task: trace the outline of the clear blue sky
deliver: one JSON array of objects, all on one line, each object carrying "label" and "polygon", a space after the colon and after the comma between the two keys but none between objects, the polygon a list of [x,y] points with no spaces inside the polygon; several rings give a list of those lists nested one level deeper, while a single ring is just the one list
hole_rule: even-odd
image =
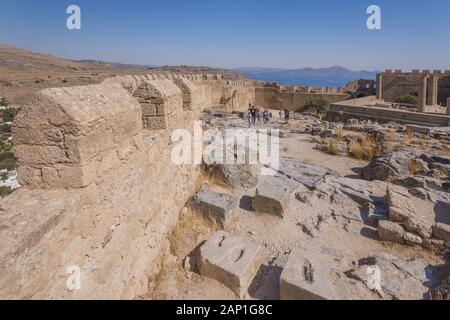
[{"label": "clear blue sky", "polygon": [[[71,59],[96,59],[137,64],[202,65],[222,67],[318,67],[342,65],[352,69],[380,70],[388,68],[410,69],[414,68],[439,69],[450,69],[450,1],[446,0],[313,0],[309,1],[297,0],[132,0],[125,1],[114,0],[0,0],[0,43],[52,54]],[[82,31],[69,31],[66,27],[66,7],[71,4],[80,5],[82,12]],[[366,27],[366,9],[371,4],[378,4],[382,10],[382,31],[369,31]]]}]

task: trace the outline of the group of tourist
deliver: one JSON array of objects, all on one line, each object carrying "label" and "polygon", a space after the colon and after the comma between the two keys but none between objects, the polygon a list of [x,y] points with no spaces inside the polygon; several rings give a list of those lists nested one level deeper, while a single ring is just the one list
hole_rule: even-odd
[{"label": "group of tourist", "polygon": [[[247,114],[248,123],[249,127],[258,123],[262,122],[267,123],[271,121],[273,117],[273,114],[268,110],[267,109],[262,112],[257,108],[253,105],[250,104],[249,107]],[[285,119],[285,123],[288,124],[290,119],[290,111],[287,109],[283,110],[285,111],[281,110],[280,111],[279,115],[280,119]]]}]

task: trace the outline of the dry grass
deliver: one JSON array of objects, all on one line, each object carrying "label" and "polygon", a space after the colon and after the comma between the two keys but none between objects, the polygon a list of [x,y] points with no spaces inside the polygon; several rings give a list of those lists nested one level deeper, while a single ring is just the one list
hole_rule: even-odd
[{"label": "dry grass", "polygon": [[336,134],[336,140],[341,141],[345,140],[344,139],[344,133],[343,128],[339,126]]},{"label": "dry grass", "polygon": [[415,175],[421,171],[422,170],[422,166],[417,162],[413,160],[409,162],[408,167],[409,172],[411,175]]},{"label": "dry grass", "polygon": [[397,150],[397,146],[394,144],[391,143],[387,144],[382,144],[381,147],[381,151],[380,153],[384,155],[391,153]]},{"label": "dry grass", "polygon": [[409,128],[407,129],[406,130],[406,136],[411,140],[414,136],[414,132]]},{"label": "dry grass", "polygon": [[444,155],[450,156],[450,147],[447,145],[443,145],[443,150],[441,151],[445,154]]},{"label": "dry grass", "polygon": [[373,159],[377,154],[376,147],[374,141],[368,137],[364,138],[360,141],[351,141],[349,144],[349,154],[353,157],[359,160],[367,160],[369,161]]},{"label": "dry grass", "polygon": [[390,128],[387,131],[387,135],[386,140],[390,141],[394,141],[398,140],[398,135],[396,131],[394,129]]},{"label": "dry grass", "polygon": [[337,141],[333,139],[326,144],[321,147],[321,151],[322,151],[328,154],[333,155],[339,155],[339,151],[337,147]]},{"label": "dry grass", "polygon": [[440,292],[435,293],[437,294],[430,294],[430,300],[439,301],[450,301],[450,295],[448,294],[444,294]]}]

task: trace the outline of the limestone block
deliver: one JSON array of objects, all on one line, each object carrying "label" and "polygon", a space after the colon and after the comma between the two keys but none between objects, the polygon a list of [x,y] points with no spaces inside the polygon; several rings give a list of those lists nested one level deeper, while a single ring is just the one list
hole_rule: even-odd
[{"label": "limestone block", "polygon": [[261,177],[257,187],[256,194],[252,202],[252,207],[256,212],[273,214],[282,217],[285,215],[288,210],[296,191],[299,187],[299,183],[281,176],[265,176]]},{"label": "limestone block", "polygon": [[404,228],[408,231],[414,233],[418,235],[422,238],[430,238],[432,234],[432,226],[424,222],[419,221],[415,219],[407,219],[403,224]]},{"label": "limestone block", "polygon": [[200,248],[200,274],[204,276],[215,280],[221,283],[230,289],[238,296],[242,298],[247,291],[252,281],[256,275],[263,261],[261,253],[261,248],[255,243],[241,239],[241,238],[222,231],[217,233],[207,242]]},{"label": "limestone block", "polygon": [[221,193],[217,193],[207,188],[202,188],[197,194],[194,199],[193,204],[193,208],[202,214],[204,217],[213,221],[223,228],[232,220],[236,212],[237,206],[237,199],[231,195]]},{"label": "limestone block", "polygon": [[152,130],[166,129],[167,127],[167,121],[165,117],[143,117],[144,127],[144,128]]},{"label": "limestone block", "polygon": [[405,232],[402,226],[401,225],[394,222],[388,221],[379,221],[378,230],[378,234],[380,239],[384,241],[390,241],[390,242],[403,244],[405,242],[404,239]]},{"label": "limestone block", "polygon": [[411,233],[406,232],[403,238],[406,244],[411,245],[422,245],[422,239],[418,236],[415,235]]},{"label": "limestone block", "polygon": [[407,189],[403,187],[399,186],[388,186],[387,196],[389,211],[390,220],[396,222],[403,222],[408,219],[414,217],[414,207],[412,202],[411,197]]},{"label": "limestone block", "polygon": [[443,241],[450,242],[450,225],[442,223],[437,223],[432,227],[433,235],[436,238]]},{"label": "limestone block", "polygon": [[280,298],[283,300],[331,300],[338,299],[338,294],[332,283],[331,274],[335,265],[332,257],[319,252],[301,249],[294,249],[290,255],[287,263],[280,277]]},{"label": "limestone block", "polygon": [[14,153],[17,160],[22,163],[33,164],[46,164],[65,163],[70,161],[68,157],[64,148],[57,146],[45,146],[23,145],[18,145],[14,147]]}]

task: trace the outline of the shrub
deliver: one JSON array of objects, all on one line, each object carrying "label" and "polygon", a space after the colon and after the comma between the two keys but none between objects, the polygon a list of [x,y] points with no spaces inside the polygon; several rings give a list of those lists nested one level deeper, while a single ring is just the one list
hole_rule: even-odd
[{"label": "shrub", "polygon": [[395,100],[397,104],[398,103],[405,104],[417,105],[418,103],[418,97],[413,95],[405,95],[407,96],[403,96],[399,97]]},{"label": "shrub", "polygon": [[11,171],[16,169],[16,161],[13,159],[6,159],[0,162],[0,170],[6,170]]},{"label": "shrub", "polygon": [[17,109],[13,108],[8,108],[4,110],[3,111],[3,121],[6,122],[13,122],[14,119],[18,111]]},{"label": "shrub", "polygon": [[311,109],[313,109],[317,114],[318,117],[321,114],[325,114],[329,109],[329,102],[324,99],[316,99],[310,101],[306,104],[306,108]]},{"label": "shrub", "polygon": [[9,104],[8,100],[6,98],[2,98],[0,101],[0,106],[2,106],[7,107]]},{"label": "shrub", "polygon": [[0,187],[0,197],[2,197],[2,198],[11,194],[14,191],[9,187],[4,186]]}]

